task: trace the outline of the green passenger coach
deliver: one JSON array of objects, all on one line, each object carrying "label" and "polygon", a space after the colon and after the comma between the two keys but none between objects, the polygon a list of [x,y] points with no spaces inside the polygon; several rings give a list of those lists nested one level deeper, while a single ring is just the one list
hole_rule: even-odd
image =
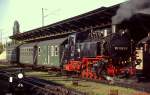
[{"label": "green passenger coach", "polygon": [[61,39],[56,39],[44,41],[39,42],[37,45],[38,49],[37,52],[38,50],[37,55],[38,55],[37,60],[37,65],[45,66],[54,67],[60,67],[61,59],[61,55],[62,51],[61,51],[63,47],[63,44],[67,38],[59,38]]},{"label": "green passenger coach", "polygon": [[34,51],[35,49],[36,43],[27,43],[29,44],[24,44],[20,46],[20,59],[19,57],[20,63],[28,65],[33,65],[34,64],[36,60],[35,57],[36,55]]}]

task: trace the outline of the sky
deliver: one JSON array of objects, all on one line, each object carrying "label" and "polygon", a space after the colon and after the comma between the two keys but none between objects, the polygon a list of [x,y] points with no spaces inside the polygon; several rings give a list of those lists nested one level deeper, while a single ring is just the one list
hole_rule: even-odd
[{"label": "sky", "polygon": [[42,26],[42,8],[44,8],[44,16],[45,14],[44,21],[44,25],[48,25],[53,23],[56,22],[72,17],[82,14],[95,9],[99,8],[103,6],[110,6],[126,1],[124,0],[0,0],[0,31],[2,34],[2,40],[4,41],[8,40],[8,36],[11,36],[13,32],[13,27],[15,19],[16,20],[19,22],[20,26],[20,32],[24,32],[29,30],[37,28]]}]

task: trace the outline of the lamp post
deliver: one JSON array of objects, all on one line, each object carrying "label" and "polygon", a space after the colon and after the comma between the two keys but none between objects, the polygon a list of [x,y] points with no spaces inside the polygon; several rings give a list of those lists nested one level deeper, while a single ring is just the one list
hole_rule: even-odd
[{"label": "lamp post", "polygon": [[42,8],[42,28],[44,25],[44,8]]}]

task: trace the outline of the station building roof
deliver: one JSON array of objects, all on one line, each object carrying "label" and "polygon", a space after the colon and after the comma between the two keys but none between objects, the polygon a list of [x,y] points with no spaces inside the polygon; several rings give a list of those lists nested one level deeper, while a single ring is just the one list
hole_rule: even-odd
[{"label": "station building roof", "polygon": [[120,4],[109,7],[102,7],[92,11],[76,16],[68,19],[51,24],[43,27],[38,28],[21,33],[10,36],[11,39],[22,41],[31,41],[40,40],[46,38],[60,36],[65,35],[69,35],[71,33],[77,32],[84,31],[88,29],[100,27],[104,27],[110,25],[111,25],[111,17],[116,14],[116,10],[118,9],[119,5]]}]

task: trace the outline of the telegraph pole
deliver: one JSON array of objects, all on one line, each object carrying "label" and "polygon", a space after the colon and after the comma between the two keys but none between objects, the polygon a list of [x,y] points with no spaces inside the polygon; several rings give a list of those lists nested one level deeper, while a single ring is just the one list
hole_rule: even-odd
[{"label": "telegraph pole", "polygon": [[50,15],[55,13],[56,12],[60,11],[60,9],[57,9],[45,15],[44,10],[48,10],[49,9],[42,8],[42,28],[44,25],[44,18]]}]

